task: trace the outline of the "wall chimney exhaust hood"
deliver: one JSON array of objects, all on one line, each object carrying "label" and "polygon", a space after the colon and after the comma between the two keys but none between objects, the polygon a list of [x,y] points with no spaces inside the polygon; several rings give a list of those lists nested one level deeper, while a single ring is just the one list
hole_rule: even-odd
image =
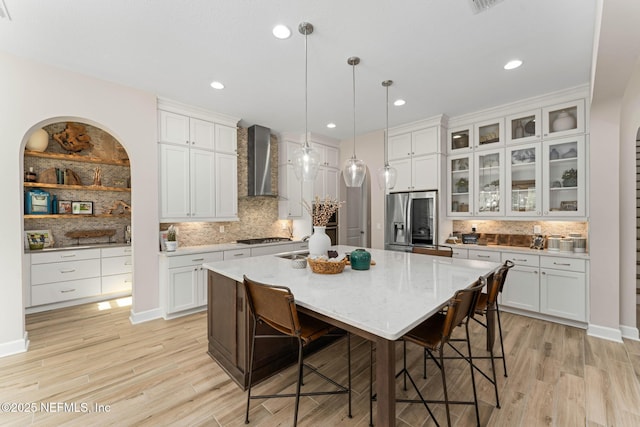
[{"label": "wall chimney exhaust hood", "polygon": [[248,196],[276,196],[272,192],[271,188],[270,139],[270,129],[259,125],[254,125],[248,128]]}]

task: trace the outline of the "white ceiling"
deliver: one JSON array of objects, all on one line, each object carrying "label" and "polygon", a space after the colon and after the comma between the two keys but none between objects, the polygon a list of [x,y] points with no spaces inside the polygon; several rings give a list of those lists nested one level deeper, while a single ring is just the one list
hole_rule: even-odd
[{"label": "white ceiling", "polygon": [[[304,38],[296,29],[301,21],[313,23],[315,31],[309,38],[309,130],[345,140],[353,135],[352,70],[346,61],[349,56],[359,56],[362,62],[356,68],[356,132],[360,134],[385,128],[385,91],[380,82],[391,78],[395,83],[390,89],[390,99],[404,98],[407,105],[390,109],[390,127],[443,113],[453,116],[589,82],[592,51],[596,0],[505,0],[488,11],[474,15],[467,0],[123,0],[4,0],[12,20],[0,19],[0,50],[151,92],[160,96],[242,118],[242,125],[260,124],[278,131],[304,132]],[[271,28],[281,22],[293,30],[292,36],[284,41],[273,38]],[[525,65],[510,72],[501,67],[511,58],[521,58]],[[217,79],[227,86],[222,92],[211,89],[208,83]],[[327,122],[336,122],[337,129],[326,129]]]}]

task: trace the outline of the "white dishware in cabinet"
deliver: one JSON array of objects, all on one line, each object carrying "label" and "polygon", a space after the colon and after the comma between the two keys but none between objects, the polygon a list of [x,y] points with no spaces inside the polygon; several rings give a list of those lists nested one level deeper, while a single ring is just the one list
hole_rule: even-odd
[{"label": "white dishware in cabinet", "polygon": [[462,154],[447,157],[447,172],[448,176],[447,183],[447,212],[449,216],[467,217],[473,215],[473,199],[472,195],[473,169],[474,166],[472,154]]},{"label": "white dishware in cabinet", "polygon": [[505,159],[506,167],[506,214],[513,217],[524,216],[538,216],[542,215],[542,198],[540,197],[542,184],[542,163],[541,148],[539,143],[537,143],[507,147]]},{"label": "white dishware in cabinet", "polygon": [[586,217],[586,193],[585,140],[583,135],[547,141],[542,143],[543,157],[543,172],[542,176],[543,188],[543,215],[557,217]]},{"label": "white dishware in cabinet", "polygon": [[547,139],[549,138],[564,137],[575,134],[581,134],[585,132],[585,103],[584,99],[572,101],[546,107],[542,109],[543,119],[543,138]]},{"label": "white dishware in cabinet", "polygon": [[504,150],[502,149],[487,151],[482,151],[474,153],[475,162],[475,170],[473,184],[473,188],[475,197],[474,204],[475,208],[474,211],[476,216],[504,216],[505,211],[504,204]]}]

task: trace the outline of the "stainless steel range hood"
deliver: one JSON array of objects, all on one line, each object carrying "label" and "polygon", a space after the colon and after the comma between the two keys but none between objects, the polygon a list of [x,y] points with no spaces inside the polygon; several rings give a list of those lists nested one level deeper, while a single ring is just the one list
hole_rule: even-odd
[{"label": "stainless steel range hood", "polygon": [[248,196],[275,196],[271,190],[270,133],[270,129],[259,125],[254,125],[248,128]]}]

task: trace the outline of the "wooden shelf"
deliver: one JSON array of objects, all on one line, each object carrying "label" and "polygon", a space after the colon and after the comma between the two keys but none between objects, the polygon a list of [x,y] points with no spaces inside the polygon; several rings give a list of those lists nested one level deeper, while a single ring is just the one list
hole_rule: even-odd
[{"label": "wooden shelf", "polygon": [[131,188],[117,187],[95,186],[73,185],[55,184],[31,182],[24,182],[24,187],[48,188],[68,190],[98,191],[126,192],[131,192]]},{"label": "wooden shelf", "polygon": [[128,218],[132,215],[128,214],[98,214],[94,215],[80,214],[25,214],[24,219],[63,219],[102,218]]},{"label": "wooden shelf", "polygon": [[24,155],[26,156],[44,158],[72,161],[90,163],[94,163],[129,167],[130,163],[129,160],[113,160],[94,157],[84,156],[76,154],[68,154],[54,153],[40,152],[28,150],[24,150]]}]

